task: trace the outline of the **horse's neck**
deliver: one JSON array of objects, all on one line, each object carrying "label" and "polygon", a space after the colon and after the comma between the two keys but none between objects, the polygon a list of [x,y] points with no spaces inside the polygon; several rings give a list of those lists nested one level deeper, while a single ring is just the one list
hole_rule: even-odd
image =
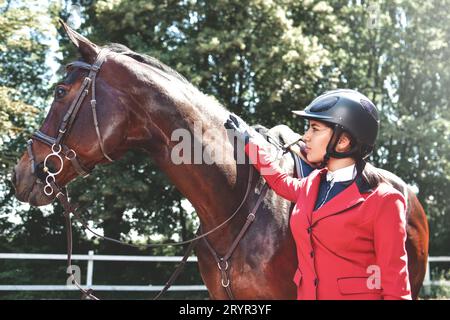
[{"label": "horse's neck", "polygon": [[[179,108],[175,105],[156,110],[152,105],[153,111],[146,111],[146,117],[139,116],[143,130],[140,134],[141,138],[135,138],[135,144],[146,149],[160,169],[165,172],[171,181],[190,202],[194,206],[202,224],[203,231],[210,230],[224,221],[232,214],[242,200],[247,184],[249,166],[239,166],[239,173],[234,156],[234,150],[231,143],[222,140],[227,138],[223,125],[228,114],[222,110],[213,116],[200,107],[181,104]],[[180,147],[180,143],[188,143],[191,147],[187,149],[193,153],[189,160],[179,164],[174,164],[174,157],[181,155],[175,151]],[[219,157],[220,162],[204,163],[209,159],[203,156],[206,149]],[[218,234],[234,234],[237,228],[231,229],[233,224],[226,225]],[[177,134],[176,142],[172,140],[174,132],[186,134],[182,140]],[[218,236],[212,235],[209,239],[217,243]]]}]

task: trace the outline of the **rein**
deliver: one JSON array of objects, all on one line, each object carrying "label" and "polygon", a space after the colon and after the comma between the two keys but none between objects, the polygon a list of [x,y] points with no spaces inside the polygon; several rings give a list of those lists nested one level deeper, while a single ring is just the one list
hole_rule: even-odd
[{"label": "rein", "polygon": [[[64,208],[64,215],[66,219],[67,237],[67,271],[73,284],[89,299],[99,300],[90,290],[86,290],[76,281],[71,263],[72,251],[72,236],[71,213],[81,223],[83,227],[97,237],[109,241],[136,248],[146,248],[190,244],[180,264],[163,289],[155,298],[159,298],[168,289],[180,272],[192,250],[197,242],[223,227],[233,219],[243,206],[251,190],[253,173],[250,168],[245,195],[237,208],[229,218],[214,228],[190,240],[173,243],[141,245],[135,245],[100,235],[91,229],[77,212],[77,207],[71,204],[67,193],[67,189],[59,187],[56,183],[56,176],[60,174],[64,167],[64,158],[70,161],[73,167],[80,176],[86,177],[93,171],[80,162],[76,152],[63,143],[73,124],[76,119],[82,104],[88,94],[90,87],[92,97],[90,101],[98,142],[103,155],[108,161],[113,162],[112,158],[106,153],[101,133],[99,128],[97,116],[95,90],[96,77],[102,65],[105,61],[108,50],[102,49],[92,65],[79,61],[68,64],[66,68],[74,67],[84,69],[89,71],[61,123],[56,138],[50,136],[38,130],[27,143],[27,151],[30,159],[32,172],[39,182],[45,180],[44,193],[48,196],[54,194]],[[34,140],[38,141],[47,145],[51,148],[51,152],[45,157],[42,170],[37,167],[33,150],[33,144]],[[51,171],[50,166],[50,160],[58,159],[59,169]],[[254,218],[254,212],[251,221],[246,223],[240,234],[243,234]],[[252,212],[256,211],[261,201],[258,201]],[[237,245],[237,241],[233,246],[233,250]]]},{"label": "rein", "polygon": [[[76,280],[72,268],[71,260],[72,252],[72,232],[71,213],[81,223],[83,227],[97,237],[109,241],[123,245],[138,248],[148,248],[166,246],[176,246],[190,243],[180,263],[161,291],[157,295],[153,300],[157,300],[161,295],[167,291],[180,273],[188,259],[192,250],[200,239],[204,239],[208,247],[217,261],[222,275],[227,278],[226,286],[222,278],[222,284],[231,298],[233,297],[229,288],[230,282],[228,276],[228,260],[246,231],[255,218],[255,214],[259,206],[264,198],[268,188],[265,184],[253,209],[247,218],[247,220],[226,256],[220,259],[206,239],[207,236],[221,228],[233,219],[240,210],[247,199],[251,189],[253,178],[252,170],[249,170],[249,176],[245,194],[238,207],[231,216],[219,225],[209,231],[189,240],[180,242],[159,244],[137,245],[130,244],[113,238],[102,236],[91,229],[86,222],[77,212],[76,207],[71,204],[68,197],[66,189],[62,190],[55,182],[51,182],[51,187],[56,193],[56,197],[60,202],[64,209],[64,215],[66,220],[67,250],[67,272],[73,284],[88,298],[94,300],[101,300],[92,294],[92,290],[84,290]],[[223,260],[226,264],[226,268],[221,267]]]},{"label": "rein", "polygon": [[[80,162],[76,152],[63,143],[73,124],[84,100],[89,93],[90,87],[92,96],[90,103],[99,145],[104,157],[109,161],[114,161],[106,152],[98,124],[95,93],[95,81],[100,68],[105,61],[108,50],[102,49],[92,65],[79,61],[70,63],[66,67],[74,67],[89,70],[89,74],[85,78],[76,96],[60,124],[56,139],[40,131],[35,132],[27,143],[27,149],[31,164],[32,173],[39,182],[45,180],[44,193],[48,196],[54,194],[64,208],[64,215],[66,220],[67,236],[67,272],[71,281],[83,294],[87,299],[100,300],[92,294],[92,290],[86,290],[76,281],[71,263],[72,251],[72,233],[71,214],[80,222],[83,227],[97,237],[109,241],[136,248],[148,248],[166,246],[175,246],[189,244],[187,251],[177,268],[158,295],[153,299],[157,299],[168,290],[183,268],[192,250],[199,240],[203,240],[215,259],[221,275],[221,283],[231,300],[233,296],[230,286],[229,267],[229,260],[247,230],[256,217],[256,213],[268,190],[268,185],[265,183],[261,190],[257,200],[244,225],[230,247],[225,256],[221,257],[217,254],[207,240],[206,237],[224,226],[232,220],[241,209],[248,197],[253,183],[253,166],[250,164],[246,189],[243,199],[232,215],[216,227],[189,240],[178,242],[159,244],[135,245],[101,235],[92,230],[85,221],[77,212],[77,207],[71,204],[67,193],[67,189],[59,187],[56,183],[56,176],[62,172],[64,165],[64,158],[70,161],[73,167],[80,176],[87,177],[92,171]],[[33,150],[33,143],[34,139],[49,146],[52,151],[44,158],[42,170],[37,166]],[[57,159],[60,165],[58,170],[50,170],[50,159]],[[278,150],[284,150],[281,156],[287,151],[288,147],[275,144]]]}]

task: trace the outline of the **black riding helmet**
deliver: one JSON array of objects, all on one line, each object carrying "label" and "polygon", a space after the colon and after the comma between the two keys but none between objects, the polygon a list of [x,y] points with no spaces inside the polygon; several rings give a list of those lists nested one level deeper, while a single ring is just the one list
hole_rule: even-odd
[{"label": "black riding helmet", "polygon": [[[326,93],[318,97],[314,100],[302,111],[291,111],[303,118],[315,120],[327,123],[331,125],[333,129],[333,134],[327,147],[327,152],[325,156],[324,163],[326,163],[330,157],[340,158],[353,157],[357,160],[362,160],[368,157],[372,151],[377,137],[379,126],[378,112],[374,104],[364,95],[356,91],[348,89],[338,89]],[[353,142],[351,150],[342,153],[334,151],[336,146],[343,131],[350,134]]]}]

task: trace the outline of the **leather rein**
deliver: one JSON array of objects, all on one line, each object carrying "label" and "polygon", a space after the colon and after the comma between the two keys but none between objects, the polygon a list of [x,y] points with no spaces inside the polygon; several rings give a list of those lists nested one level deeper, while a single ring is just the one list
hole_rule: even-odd
[{"label": "leather rein", "polygon": [[[79,175],[86,178],[94,168],[88,168],[79,161],[76,151],[63,144],[65,139],[78,115],[79,111],[84,100],[88,95],[91,87],[91,98],[90,103],[99,145],[104,157],[109,161],[113,162],[112,158],[106,153],[97,118],[95,90],[96,77],[107,56],[108,50],[103,48],[98,54],[96,60],[92,65],[79,61],[72,62],[65,67],[73,67],[88,70],[89,74],[85,77],[80,88],[63,119],[59,127],[56,139],[38,130],[27,142],[27,151],[30,159],[32,173],[41,184],[45,181],[44,192],[48,197],[54,194],[64,208],[64,215],[66,219],[67,251],[67,272],[72,283],[82,292],[86,299],[99,300],[90,290],[83,289],[74,276],[75,272],[72,268],[71,260],[72,254],[72,237],[71,214],[81,223],[83,227],[98,238],[133,247],[146,248],[189,244],[187,251],[177,268],[158,295],[153,299],[158,299],[163,293],[167,291],[183,268],[192,250],[199,240],[203,239],[217,263],[218,268],[221,275],[221,284],[225,289],[229,298],[234,298],[231,290],[229,272],[229,260],[240,241],[256,217],[256,213],[268,190],[267,183],[262,187],[259,196],[244,225],[223,258],[219,256],[206,239],[207,236],[223,227],[232,220],[241,209],[247,199],[253,185],[253,165],[249,166],[249,173],[245,195],[237,208],[232,215],[216,227],[189,240],[180,242],[172,243],[141,245],[134,245],[100,235],[92,230],[77,212],[77,207],[71,204],[68,197],[67,189],[57,185],[56,176],[62,172],[64,164],[64,158],[68,160]],[[44,159],[42,168],[37,165],[33,151],[33,144],[34,140],[49,145],[51,152]],[[57,159],[61,165],[58,170],[52,170],[49,165],[50,159]]]}]

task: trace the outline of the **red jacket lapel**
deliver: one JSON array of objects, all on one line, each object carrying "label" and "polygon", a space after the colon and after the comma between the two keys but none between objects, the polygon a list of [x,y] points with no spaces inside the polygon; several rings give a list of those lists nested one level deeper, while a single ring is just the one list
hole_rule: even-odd
[{"label": "red jacket lapel", "polygon": [[[311,212],[312,218],[311,220],[313,225],[320,220],[329,216],[341,213],[352,207],[365,200],[360,193],[359,189],[355,181],[353,183],[340,193],[333,198],[327,202],[321,207],[315,211],[307,211]],[[316,192],[316,197],[311,199],[312,207],[314,207],[315,202],[317,198],[317,190]]]},{"label": "red jacket lapel", "polygon": [[315,170],[308,176],[308,180],[306,186],[306,195],[304,199],[304,203],[302,205],[307,218],[310,225],[312,220],[311,214],[314,209],[316,199],[317,199],[320,183],[323,175],[326,175],[327,169],[322,169],[320,170]]}]

